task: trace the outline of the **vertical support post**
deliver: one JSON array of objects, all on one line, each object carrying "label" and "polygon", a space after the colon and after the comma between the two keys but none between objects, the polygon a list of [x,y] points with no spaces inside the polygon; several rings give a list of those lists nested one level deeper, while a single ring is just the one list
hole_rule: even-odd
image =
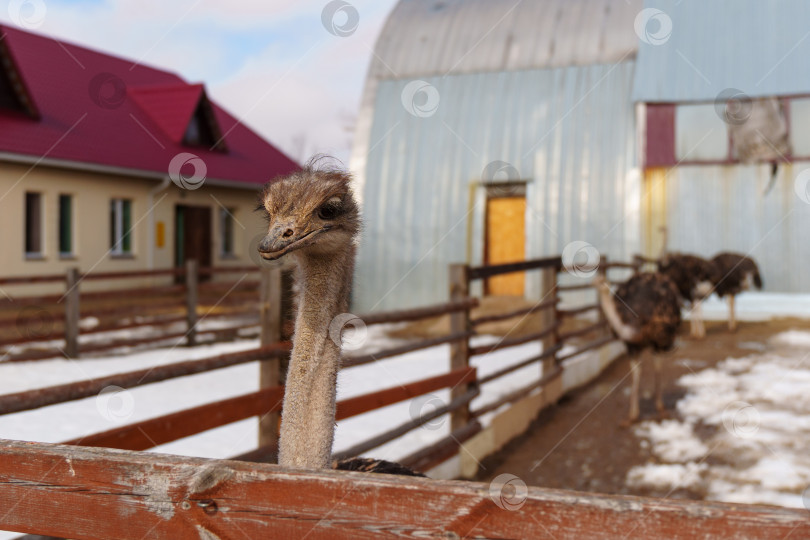
[{"label": "vertical support post", "polygon": [[186,335],[186,344],[190,347],[196,345],[197,339],[197,330],[196,326],[197,322],[198,290],[199,277],[198,274],[198,262],[192,259],[186,261],[185,283],[186,287],[187,334]]},{"label": "vertical support post", "polygon": [[[465,264],[450,264],[449,269],[449,301],[459,301],[467,299],[469,295],[469,267]],[[469,366],[469,338],[463,340],[450,343],[450,371]],[[470,328],[470,308],[450,314],[450,333],[468,332]],[[469,422],[470,416],[469,404],[451,413],[451,431],[461,428]],[[474,382],[469,384],[457,386],[451,390],[451,400],[467,392]]]},{"label": "vertical support post", "polygon": [[[560,332],[562,318],[559,309],[559,276],[561,268],[561,260],[555,265],[542,270],[543,276],[543,292],[555,300],[554,309],[549,311],[551,317],[550,324],[555,325],[554,330],[544,343],[551,347],[561,345]],[[562,374],[547,382],[543,389],[544,403],[549,404],[556,403],[563,394],[563,379]],[[559,361],[559,352],[555,352],[552,357],[544,358],[542,368],[542,373],[544,377],[562,368]]]},{"label": "vertical support post", "polygon": [[[611,331],[609,327],[605,316],[600,304],[599,294],[597,290],[597,296],[596,301],[599,306],[597,309],[598,322],[602,324],[603,328],[602,336],[607,336],[611,334]],[[608,260],[606,256],[601,256],[599,267],[597,270],[598,274],[607,281],[607,268]]]},{"label": "vertical support post", "polygon": [[[540,270],[540,297],[542,302],[553,300],[557,300],[557,267],[548,267]],[[545,309],[540,313],[543,329],[549,328],[556,324],[558,320],[558,314],[556,301],[554,307],[550,309]],[[558,341],[558,331],[556,330],[541,339],[542,351],[547,351],[556,345]],[[542,376],[546,376],[555,369],[557,353],[552,356],[546,357],[542,360]]]},{"label": "vertical support post", "polygon": [[[260,345],[264,347],[281,341],[282,327],[282,272],[280,267],[261,268],[260,289]],[[277,444],[278,438],[280,416],[278,412],[272,412],[260,416],[259,423],[258,444],[260,448]],[[282,381],[281,364],[281,359],[277,358],[260,361],[260,389],[280,385]]]},{"label": "vertical support post", "polygon": [[79,345],[78,341],[79,333],[80,307],[79,274],[78,268],[67,268],[66,275],[65,316],[65,353],[68,358],[79,358]]}]

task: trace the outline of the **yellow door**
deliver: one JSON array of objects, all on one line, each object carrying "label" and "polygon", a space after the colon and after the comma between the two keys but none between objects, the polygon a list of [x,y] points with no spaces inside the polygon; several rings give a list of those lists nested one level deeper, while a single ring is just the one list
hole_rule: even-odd
[{"label": "yellow door", "polygon": [[[526,201],[524,196],[490,198],[487,200],[486,215],[486,229],[485,252],[486,263],[491,265],[522,261],[525,260],[525,223]],[[524,296],[524,272],[500,275],[487,280],[486,293],[490,295],[511,295]]]}]

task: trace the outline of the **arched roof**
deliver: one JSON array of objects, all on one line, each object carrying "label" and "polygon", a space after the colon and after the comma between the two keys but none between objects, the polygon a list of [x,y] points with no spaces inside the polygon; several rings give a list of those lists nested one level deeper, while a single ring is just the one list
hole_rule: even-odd
[{"label": "arched roof", "polygon": [[640,0],[416,0],[400,0],[390,15],[377,43],[369,74],[370,78],[384,79],[491,71],[508,71],[617,62],[634,58],[638,46],[632,23],[644,4]]}]

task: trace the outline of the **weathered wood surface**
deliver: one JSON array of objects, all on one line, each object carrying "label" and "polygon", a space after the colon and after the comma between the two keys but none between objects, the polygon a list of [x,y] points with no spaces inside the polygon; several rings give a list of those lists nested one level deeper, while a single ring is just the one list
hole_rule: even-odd
[{"label": "weathered wood surface", "polygon": [[601,347],[618,339],[611,334],[588,343],[573,352],[557,357],[558,364],[560,364],[564,361],[588,351]]},{"label": "weathered wood surface", "polygon": [[553,298],[553,299],[540,302],[530,307],[519,309],[504,313],[489,315],[471,319],[470,325],[475,326],[486,323],[510,319],[515,317],[528,315],[533,313],[555,307],[559,299]]},{"label": "weathered wood surface", "polygon": [[582,306],[577,308],[569,309],[558,309],[557,313],[561,317],[571,317],[593,310],[600,309],[600,303],[596,303]]},{"label": "weathered wood surface", "polygon": [[144,450],[225,425],[255,416],[261,416],[273,411],[281,411],[284,388],[276,386],[259,390],[251,393],[210,403],[102,432],[66,441],[62,444],[115,448],[131,450]]},{"label": "weathered wood surface", "polygon": [[369,451],[395,439],[432,420],[469,406],[470,401],[479,395],[478,388],[472,388],[465,393],[453,399],[448,403],[429,412],[420,412],[419,416],[413,417],[408,421],[340,452],[335,453],[333,457],[337,460],[359,456]]},{"label": "weathered wood surface", "polygon": [[468,297],[461,300],[444,303],[426,307],[392,311],[362,315],[356,316],[368,326],[378,324],[394,322],[404,322],[423,319],[467,310],[478,306],[480,301],[476,298]]},{"label": "weathered wood surface", "polygon": [[515,338],[505,339],[501,339],[494,343],[470,348],[470,356],[484,355],[505,348],[517,346],[535,340],[540,340],[554,333],[560,325],[559,320],[549,327],[541,331]]},{"label": "weathered wood surface", "polygon": [[[474,332],[459,332],[435,338],[431,338],[387,349],[368,354],[344,357],[341,361],[341,368],[349,368],[404,354],[406,353],[424,349],[447,343],[454,343],[465,342],[470,337],[474,335]],[[451,364],[451,368],[456,366]]]},{"label": "weathered wood surface", "polygon": [[562,375],[562,368],[556,367],[554,370],[546,374],[542,375],[540,379],[514,391],[507,393],[496,400],[478,408],[470,413],[475,419],[487,413],[497,409],[505,404],[512,403],[528,395],[538,388],[542,388]]},{"label": "weathered wood surface", "polygon": [[547,268],[557,268],[562,267],[561,256],[530,260],[513,263],[475,267],[469,268],[469,276],[470,280],[483,279],[494,276],[508,273]]},{"label": "weathered wood surface", "polygon": [[472,367],[465,367],[440,375],[425,379],[346,399],[337,403],[336,412],[336,421],[367,412],[447,387],[461,386],[476,380],[476,369]]},{"label": "weathered wood surface", "polygon": [[573,338],[582,336],[598,330],[606,328],[606,323],[600,320],[592,324],[582,328],[564,333],[559,333],[558,339],[562,342],[566,341]]},{"label": "weathered wood surface", "polygon": [[65,311],[64,328],[64,336],[65,344],[64,353],[67,358],[77,358],[79,355],[79,344],[78,339],[79,335],[80,307],[80,289],[79,268],[72,267],[67,269],[66,274],[66,291],[64,297],[64,307]]},{"label": "weathered wood surface", "polygon": [[553,358],[556,353],[562,348],[562,344],[558,344],[549,348],[538,355],[536,355],[525,360],[508,366],[490,374],[484,377],[479,378],[477,382],[480,385],[484,384],[501,377],[505,375],[534,363],[538,363],[548,358]]},{"label": "weathered wood surface", "polygon": [[398,460],[399,463],[405,466],[421,472],[425,472],[458,454],[460,446],[483,429],[482,425],[476,419],[465,426],[454,431],[447,436],[432,444],[422,448]]},{"label": "weathered wood surface", "polygon": [[559,539],[670,538],[674,539],[715,538],[806,538],[810,536],[810,512],[799,510],[705,502],[588,494],[521,486],[515,482],[507,485],[438,480],[336,471],[291,471],[272,465],[10,441],[0,441],[0,529],[80,539],[127,540],[264,538],[353,539],[406,538],[554,538]]}]

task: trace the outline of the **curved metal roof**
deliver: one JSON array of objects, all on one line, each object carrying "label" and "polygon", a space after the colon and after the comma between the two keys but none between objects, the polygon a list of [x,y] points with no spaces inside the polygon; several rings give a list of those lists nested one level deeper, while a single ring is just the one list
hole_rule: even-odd
[{"label": "curved metal roof", "polygon": [[642,7],[643,0],[445,0],[401,0],[394,8],[376,45],[369,76],[380,79],[401,78],[438,74],[442,75],[488,71],[507,71],[617,62],[633,58],[637,49],[637,37],[633,30],[634,19]]}]

